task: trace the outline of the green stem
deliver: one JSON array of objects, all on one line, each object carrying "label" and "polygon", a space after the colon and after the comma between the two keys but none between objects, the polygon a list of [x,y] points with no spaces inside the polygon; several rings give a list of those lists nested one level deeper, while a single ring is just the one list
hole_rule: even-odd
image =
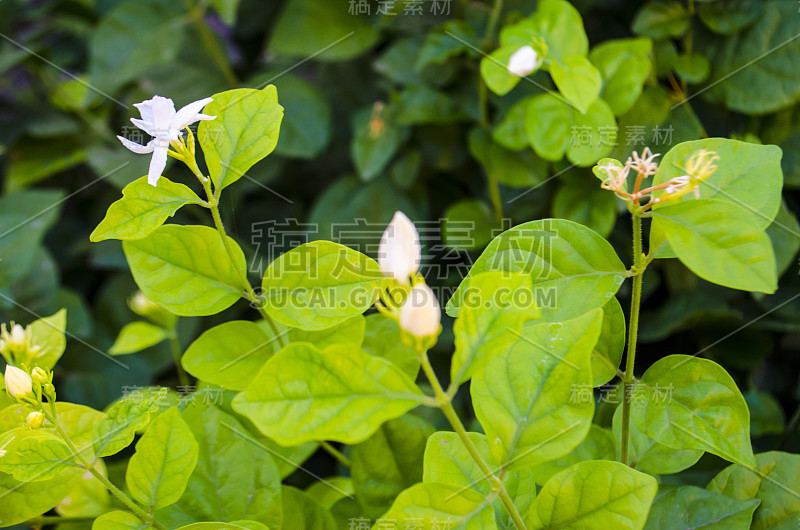
[{"label": "green stem", "polygon": [[245,272],[236,267],[236,256],[233,248],[225,230],[219,210],[218,201],[218,196],[213,193],[211,188],[210,179],[202,175],[193,156],[187,151],[184,160],[188,167],[198,179],[203,187],[207,197],[208,206],[211,211],[214,224],[221,238],[224,247],[235,269],[240,276],[244,293],[244,297],[254,305],[273,332],[276,340],[281,347],[285,346],[285,342],[282,338],[276,324],[263,307],[258,296],[254,291],[247,278]]},{"label": "green stem", "polygon": [[190,380],[188,375],[182,367],[181,359],[182,353],[179,340],[175,329],[172,329],[169,338],[170,346],[175,365],[181,386],[188,387],[190,384]]},{"label": "green stem", "polygon": [[70,523],[91,522],[95,520],[97,516],[40,516],[28,520],[21,524],[37,528],[49,525],[57,525]]},{"label": "green stem", "polygon": [[184,4],[188,11],[191,19],[197,30],[205,48],[211,58],[221,71],[225,77],[229,85],[233,86],[237,86],[239,82],[229,63],[227,58],[224,52],[203,19],[203,10],[189,0],[184,0]]},{"label": "green stem", "polygon": [[[503,0],[495,0],[487,25],[482,44],[483,51],[487,52],[493,41],[495,31],[503,5]],[[492,203],[496,221],[502,221],[503,215],[503,208],[499,188],[499,184],[498,179],[487,173],[490,198]],[[480,116],[480,123],[485,128],[489,126],[488,107],[488,89],[486,84],[480,75],[478,77],[478,89]]]},{"label": "green stem", "polygon": [[76,459],[80,462],[80,466],[91,473],[94,477],[140,519],[145,522],[160,530],[168,530],[165,526],[157,521],[154,516],[141,507],[99,472],[95,468],[80,452],[61,425],[56,410],[55,403],[51,401],[49,404],[51,410],[48,415],[47,409],[43,410],[48,417],[47,419],[55,426],[57,431]]},{"label": "green stem", "polygon": [[642,221],[640,212],[634,212],[632,217],[633,223],[633,283],[629,326],[628,345],[626,360],[626,367],[623,378],[623,406],[620,460],[623,464],[629,464],[630,417],[631,397],[632,386],[635,380],[634,375],[634,367],[638,330],[644,267],[644,256],[642,250]]},{"label": "green stem", "polygon": [[442,388],[428,358],[427,353],[423,349],[420,353],[421,366],[437,397],[440,408],[459,437],[469,453],[491,485],[493,491],[497,493],[517,529],[527,529],[521,517],[504,487],[502,482],[491,470],[468,435],[466,430],[451,402],[451,398]]},{"label": "green stem", "polygon": [[342,453],[334,447],[329,443],[325,441],[320,441],[320,446],[327,452],[343,465],[348,468],[351,467],[351,463],[349,459]]}]

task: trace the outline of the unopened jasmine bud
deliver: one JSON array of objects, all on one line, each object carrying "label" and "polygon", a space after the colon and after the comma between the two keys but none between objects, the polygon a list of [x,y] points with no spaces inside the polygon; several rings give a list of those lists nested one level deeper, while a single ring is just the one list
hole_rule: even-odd
[{"label": "unopened jasmine bud", "polygon": [[421,248],[418,233],[412,221],[402,212],[397,211],[382,236],[379,247],[377,261],[383,274],[394,278],[402,284],[409,284],[409,278],[419,270],[421,260]]},{"label": "unopened jasmine bud", "polygon": [[438,334],[441,320],[441,310],[433,291],[425,284],[418,284],[413,287],[400,309],[399,318],[400,327],[405,331],[418,338],[425,338]]},{"label": "unopened jasmine bud", "polygon": [[31,372],[31,376],[32,380],[42,385],[50,382],[50,378],[47,373],[43,369],[39,367],[35,367]]},{"label": "unopened jasmine bud", "polygon": [[5,385],[9,394],[16,399],[22,399],[28,397],[32,397],[33,393],[32,386],[32,379],[26,372],[16,367],[7,364],[4,375]]},{"label": "unopened jasmine bud", "polygon": [[520,48],[511,55],[507,67],[508,72],[512,75],[520,77],[524,77],[535,71],[541,64],[538,53],[531,46],[527,45]]},{"label": "unopened jasmine bud", "polygon": [[42,412],[35,411],[28,414],[26,418],[26,422],[29,428],[34,429],[39,429],[42,425],[44,420],[44,416]]}]

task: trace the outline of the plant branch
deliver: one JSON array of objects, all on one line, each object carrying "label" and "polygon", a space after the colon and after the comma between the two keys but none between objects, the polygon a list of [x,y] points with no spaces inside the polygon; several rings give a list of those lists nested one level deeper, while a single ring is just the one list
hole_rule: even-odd
[{"label": "plant branch", "polygon": [[190,19],[195,26],[206,50],[211,58],[223,74],[226,80],[230,86],[234,87],[239,84],[238,78],[233,71],[223,49],[219,45],[213,34],[203,19],[203,9],[196,5],[190,0],[184,0],[184,4],[188,11]]},{"label": "plant branch", "polygon": [[325,441],[320,441],[320,446],[327,452],[343,465],[348,468],[352,467],[350,459],[346,457],[343,453],[338,450],[329,443]]},{"label": "plant branch", "polygon": [[190,380],[188,375],[183,368],[181,362],[182,353],[179,340],[175,329],[172,329],[169,336],[169,340],[171,351],[174,361],[175,366],[177,371],[180,383],[184,387],[188,387],[190,384]]}]

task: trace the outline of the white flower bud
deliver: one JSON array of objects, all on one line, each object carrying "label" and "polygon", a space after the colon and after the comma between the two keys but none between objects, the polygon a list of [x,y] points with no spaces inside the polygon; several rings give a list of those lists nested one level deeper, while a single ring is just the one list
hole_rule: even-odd
[{"label": "white flower bud", "polygon": [[44,420],[44,416],[42,412],[34,411],[36,412],[31,412],[27,415],[26,420],[28,427],[35,430],[40,428]]},{"label": "white flower bud", "polygon": [[400,327],[407,332],[419,338],[424,338],[438,334],[441,317],[441,311],[437,300],[432,290],[425,284],[417,284],[412,289],[400,309],[399,318]]},{"label": "white flower bud", "polygon": [[508,72],[515,76],[524,77],[533,72],[540,66],[539,56],[532,46],[527,45],[520,48],[511,55],[507,67]]},{"label": "white flower bud", "polygon": [[7,364],[4,376],[6,388],[9,394],[16,399],[32,396],[32,379],[25,371]]},{"label": "white flower bud", "polygon": [[409,278],[419,270],[421,259],[421,248],[418,233],[412,221],[402,212],[397,211],[382,236],[379,247],[377,260],[381,270],[384,275],[393,277],[402,284],[409,284]]},{"label": "white flower bud", "polygon": [[37,382],[42,385],[50,382],[50,378],[47,373],[41,368],[37,366],[32,370],[31,375],[32,380]]}]

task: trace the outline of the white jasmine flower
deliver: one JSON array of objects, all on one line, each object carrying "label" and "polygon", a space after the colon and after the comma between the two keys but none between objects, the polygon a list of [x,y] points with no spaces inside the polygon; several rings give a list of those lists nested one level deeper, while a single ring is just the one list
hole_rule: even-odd
[{"label": "white jasmine flower", "polygon": [[148,173],[148,183],[155,186],[165,167],[170,142],[178,141],[182,128],[201,120],[212,120],[217,117],[199,113],[213,98],[206,98],[196,101],[185,106],[176,112],[172,99],[155,95],[152,99],[134,105],[140,111],[141,119],[131,118],[132,123],[154,138],[147,145],[141,145],[121,136],[116,136],[125,147],[137,154],[153,153]]},{"label": "white jasmine flower", "polygon": [[511,55],[508,62],[507,69],[510,74],[520,77],[524,77],[535,71],[540,65],[540,60],[538,54],[533,47],[527,45],[520,48]]},{"label": "white jasmine flower", "polygon": [[418,233],[412,221],[402,212],[397,211],[382,236],[379,247],[377,261],[383,274],[395,278],[399,283],[409,284],[409,278],[419,270],[421,259],[421,248]]},{"label": "white jasmine flower", "polygon": [[24,371],[11,365],[7,365],[5,371],[4,378],[7,391],[13,397],[17,399],[27,397],[32,395],[32,378]]},{"label": "white jasmine flower", "polygon": [[400,309],[399,322],[401,328],[411,334],[419,338],[429,337],[438,333],[441,317],[441,310],[433,291],[425,284],[417,284],[412,289]]}]

